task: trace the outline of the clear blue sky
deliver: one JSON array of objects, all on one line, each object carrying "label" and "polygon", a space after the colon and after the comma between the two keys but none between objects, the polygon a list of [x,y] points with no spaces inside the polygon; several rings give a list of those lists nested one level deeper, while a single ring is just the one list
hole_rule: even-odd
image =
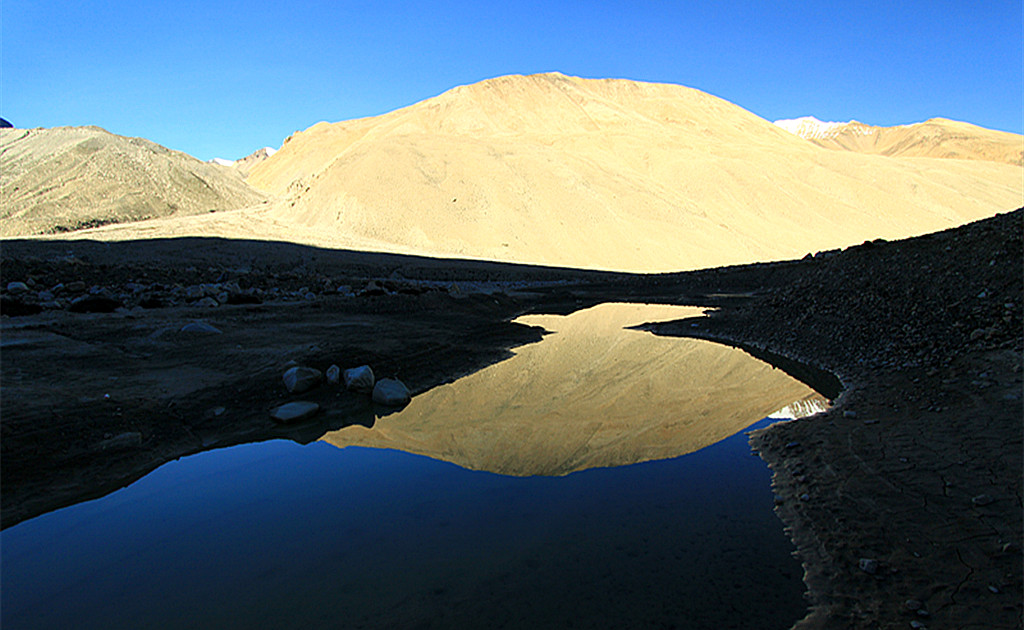
[{"label": "clear blue sky", "polygon": [[584,77],[612,77],[683,84],[720,96],[770,120],[811,114],[823,120],[856,120],[879,125],[909,123],[940,116],[1019,133],[1024,125],[1024,41],[1021,0],[949,1],[942,0],[813,2],[765,1],[490,2],[486,1],[367,2],[289,1],[5,0],[0,7],[2,30],[0,69],[0,115],[20,127],[96,124],[120,135],[141,136],[203,159],[241,157],[264,145],[279,146],[287,135],[322,120],[334,121],[379,114],[434,96],[454,86],[505,74],[556,71]]}]

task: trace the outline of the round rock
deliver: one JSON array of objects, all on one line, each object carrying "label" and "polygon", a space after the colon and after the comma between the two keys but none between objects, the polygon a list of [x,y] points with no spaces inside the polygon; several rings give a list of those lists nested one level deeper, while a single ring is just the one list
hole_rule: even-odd
[{"label": "round rock", "polygon": [[289,368],[284,374],[283,379],[286,387],[290,393],[300,393],[316,387],[320,382],[322,374],[319,370],[312,368],[300,366]]},{"label": "round rock", "polygon": [[366,365],[344,370],[344,376],[345,385],[348,390],[362,392],[370,392],[374,390],[375,381],[375,377],[371,368]]},{"label": "round rock", "polygon": [[411,399],[411,395],[407,387],[399,379],[380,379],[373,388],[372,398],[374,402],[388,406],[403,406],[409,403]]}]

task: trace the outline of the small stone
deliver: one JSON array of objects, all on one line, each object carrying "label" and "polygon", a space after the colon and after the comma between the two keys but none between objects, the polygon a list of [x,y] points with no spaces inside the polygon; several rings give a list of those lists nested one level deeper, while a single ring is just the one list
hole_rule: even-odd
[{"label": "small stone", "polygon": [[329,384],[335,385],[339,383],[341,378],[340,367],[336,365],[331,365],[326,372],[326,379]]},{"label": "small stone", "polygon": [[180,330],[180,332],[190,333],[211,334],[221,334],[222,331],[211,325],[204,322],[192,322],[183,326]]},{"label": "small stone", "polygon": [[24,293],[29,291],[29,288],[26,283],[18,281],[14,281],[7,284],[6,290],[10,293],[16,295]]},{"label": "small stone", "polygon": [[873,575],[877,573],[879,567],[879,563],[876,559],[866,558],[861,558],[859,561],[859,568],[864,572]]},{"label": "small stone", "polygon": [[905,608],[911,611],[916,611],[922,609],[923,605],[921,601],[914,599],[909,599],[905,601]]},{"label": "small stone", "polygon": [[982,494],[976,496],[971,499],[972,503],[976,506],[985,506],[991,504],[994,500],[992,497],[986,494]]},{"label": "small stone", "polygon": [[927,630],[927,626],[919,621],[915,620],[910,623],[911,628],[918,630]]},{"label": "small stone", "polygon": [[801,501],[807,501],[810,499],[810,495],[808,493],[804,493],[799,496]]},{"label": "small stone", "polygon": [[796,448],[800,446],[800,443],[796,441],[788,442],[785,446],[786,449],[791,449]]},{"label": "small stone", "polygon": [[219,307],[219,302],[215,298],[211,297],[203,297],[192,304],[198,307],[206,308]]},{"label": "small stone", "polygon": [[994,585],[988,585],[988,590],[994,594],[998,594],[1000,592],[999,588]]},{"label": "small stone", "polygon": [[305,401],[297,401],[284,404],[272,410],[271,417],[279,422],[286,423],[298,422],[309,418],[318,413],[320,407],[317,403]]},{"label": "small stone", "polygon": [[80,293],[85,291],[87,287],[85,283],[81,281],[72,281],[67,284],[66,288],[69,292],[76,293]]},{"label": "small stone", "polygon": [[322,377],[322,373],[318,369],[300,366],[289,368],[284,374],[283,379],[286,387],[290,393],[299,393],[304,392],[318,385]]},{"label": "small stone", "polygon": [[367,393],[373,391],[375,383],[375,378],[372,369],[366,365],[354,368],[346,369],[343,376],[346,388],[349,390]]},{"label": "small stone", "polygon": [[846,410],[842,413],[844,418],[852,419],[857,417],[857,415],[855,411],[850,410]]},{"label": "small stone", "polygon": [[403,406],[409,403],[411,399],[410,393],[407,387],[398,379],[382,379],[374,385],[372,397],[373,401],[379,404],[390,406]]}]

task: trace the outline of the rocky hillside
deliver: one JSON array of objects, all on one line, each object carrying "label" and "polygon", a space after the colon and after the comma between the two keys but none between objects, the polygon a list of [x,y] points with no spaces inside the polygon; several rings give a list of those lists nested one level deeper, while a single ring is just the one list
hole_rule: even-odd
[{"label": "rocky hillside", "polygon": [[3,129],[0,133],[0,218],[3,222],[2,236],[60,233],[108,224],[179,215],[196,215],[259,204],[267,199],[266,195],[248,186],[239,174],[196,159],[184,153],[173,151],[144,139],[118,136],[97,127],[61,127],[49,129]]}]

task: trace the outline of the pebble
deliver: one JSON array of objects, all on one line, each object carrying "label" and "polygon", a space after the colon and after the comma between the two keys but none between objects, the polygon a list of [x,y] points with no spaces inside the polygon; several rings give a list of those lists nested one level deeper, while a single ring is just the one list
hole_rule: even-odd
[{"label": "pebble", "polygon": [[991,504],[994,500],[992,497],[986,494],[981,494],[976,496],[971,499],[972,503],[976,506],[985,506]]},{"label": "pebble", "polygon": [[844,418],[852,419],[857,417],[857,415],[855,411],[850,410],[846,410],[842,413]]},{"label": "pebble", "polygon": [[910,623],[911,628],[918,630],[927,630],[927,626],[919,621],[915,620]]},{"label": "pebble", "polygon": [[26,283],[18,281],[14,281],[7,284],[6,290],[10,293],[16,295],[27,292],[29,288]]},{"label": "pebble", "polygon": [[211,297],[203,297],[194,303],[195,306],[200,307],[210,308],[219,306],[218,302],[215,298]]},{"label": "pebble", "polygon": [[295,401],[280,406],[271,411],[271,416],[273,419],[283,423],[288,423],[297,422],[309,418],[318,413],[320,407],[317,403],[305,401]]},{"label": "pebble", "polygon": [[1000,592],[999,588],[994,585],[988,585],[988,590],[994,594],[998,594]]},{"label": "pebble", "polygon": [[326,379],[329,384],[335,385],[339,383],[341,375],[340,371],[340,367],[337,365],[331,365],[326,372]]},{"label": "pebble", "polygon": [[858,567],[864,572],[873,575],[877,573],[879,567],[879,563],[876,559],[866,558],[860,558]]},{"label": "pebble", "polygon": [[221,334],[222,331],[211,325],[204,322],[192,322],[184,325],[180,330],[180,332],[190,333],[213,334]]}]

